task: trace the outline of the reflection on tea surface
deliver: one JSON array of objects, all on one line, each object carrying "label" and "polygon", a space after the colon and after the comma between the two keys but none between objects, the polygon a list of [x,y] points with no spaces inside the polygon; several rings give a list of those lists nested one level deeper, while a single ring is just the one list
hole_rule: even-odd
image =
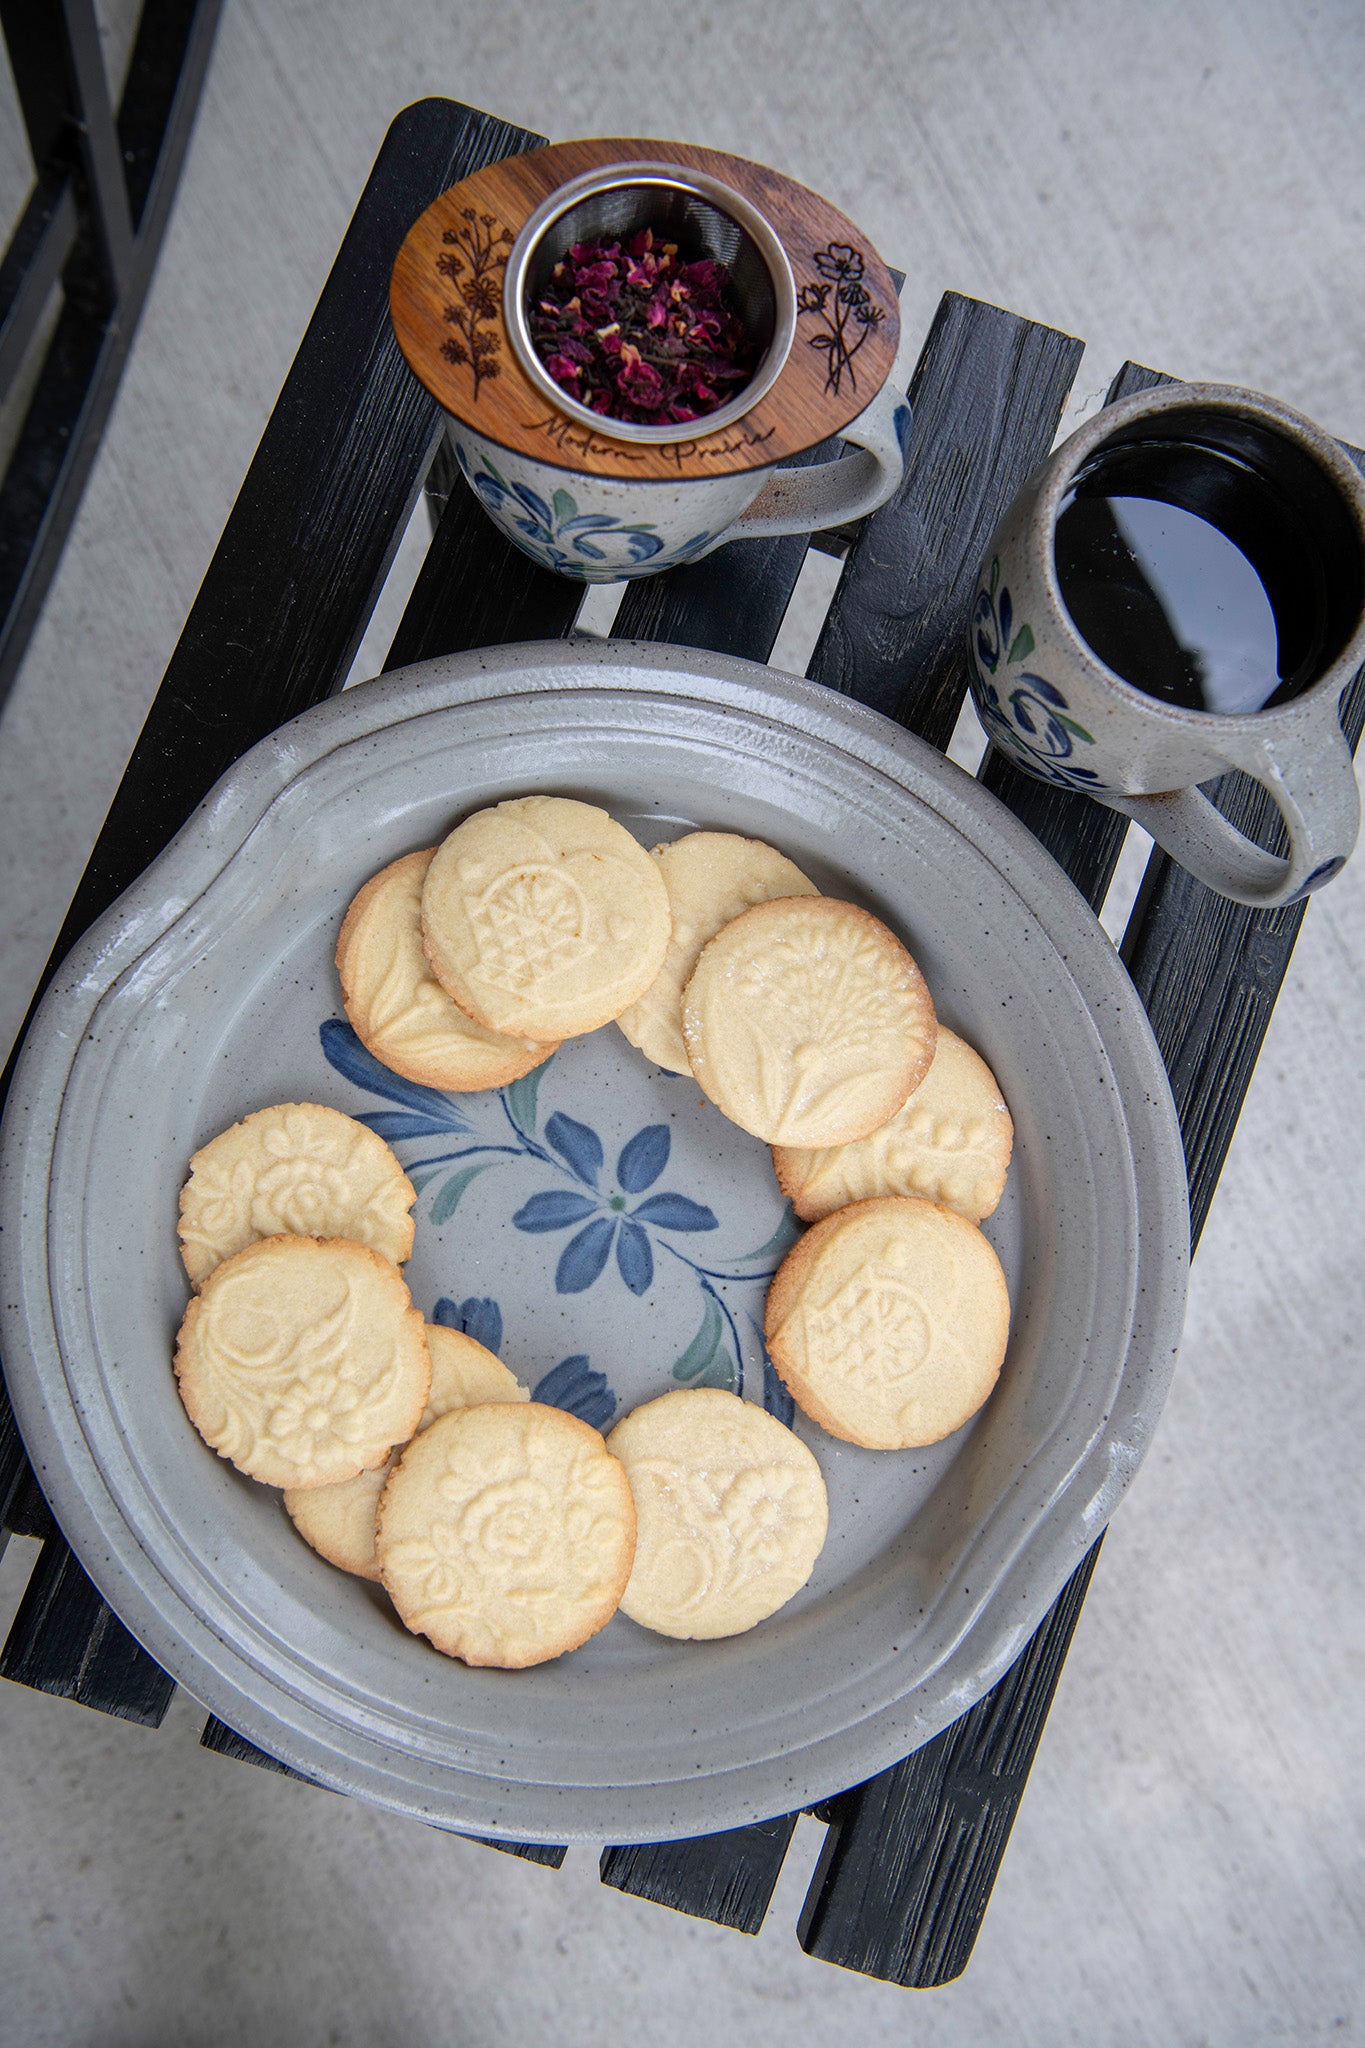
[{"label": "reflection on tea surface", "polygon": [[1220,714],[1248,713],[1286,702],[1306,689],[1325,668],[1326,589],[1323,565],[1308,523],[1289,495],[1257,469],[1232,455],[1195,443],[1151,440],[1101,450],[1079,471],[1064,499],[1055,530],[1055,558],[1062,597],[1073,622],[1100,660],[1144,694],[1185,708]]}]

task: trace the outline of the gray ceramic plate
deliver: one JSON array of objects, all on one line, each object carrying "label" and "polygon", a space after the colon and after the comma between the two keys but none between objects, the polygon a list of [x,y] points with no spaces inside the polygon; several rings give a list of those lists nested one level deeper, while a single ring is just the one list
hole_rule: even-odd
[{"label": "gray ceramic plate", "polygon": [[[58,1519],[92,1577],[149,1651],[230,1726],[319,1781],[449,1826],[528,1839],[651,1839],[694,1834],[785,1811],[868,1777],[956,1718],[1014,1658],[1134,1475],[1167,1387],[1183,1304],[1188,1234],[1181,1149],[1164,1073],[1139,1005],[1098,924],[1036,842],[976,783],[885,721],[825,690],[737,661],[597,641],[508,648],[426,664],[358,689],[304,716],[247,755],[65,965],[28,1038],[3,1131],[4,1359],[23,1431]],[[466,811],[530,789],[568,792],[606,805],[649,843],[695,826],[740,830],[775,842],[829,892],[862,902],[900,932],[920,962],[944,1018],[978,1046],[999,1077],[1018,1130],[1007,1196],[989,1227],[1010,1281],[1014,1325],[1001,1384],[977,1420],[932,1452],[864,1453],[796,1420],[828,1478],[831,1534],[811,1582],[786,1610],[747,1636],[704,1645],[666,1641],[619,1616],[580,1652],[522,1674],[465,1669],[402,1631],[376,1589],[331,1570],[296,1538],[274,1494],[245,1480],[200,1444],[179,1407],[168,1360],[187,1296],[174,1234],[178,1190],[194,1148],[247,1111],[280,1100],[317,1099],[372,1118],[419,1181],[417,1246],[408,1273],[417,1305],[495,1341],[523,1379],[599,1424],[676,1384],[724,1384],[782,1410],[758,1337],[765,1281],[790,1233],[764,1148],[719,1118],[690,1081],[660,1074],[607,1026],[506,1092],[454,1098],[408,1087],[365,1059],[342,1021],[331,953],[344,907],[365,878],[403,851],[433,843]]]}]

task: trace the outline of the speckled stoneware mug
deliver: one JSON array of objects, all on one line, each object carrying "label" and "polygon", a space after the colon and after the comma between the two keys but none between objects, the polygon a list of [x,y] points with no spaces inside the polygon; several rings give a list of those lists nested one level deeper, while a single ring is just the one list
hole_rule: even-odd
[{"label": "speckled stoneware mug", "polygon": [[[896,358],[899,328],[894,282],[864,235],[829,203],[775,171],[722,153],[679,143],[596,139],[551,146],[487,166],[437,200],[410,229],[394,266],[390,298],[395,334],[410,366],[448,415],[447,437],[466,481],[509,540],[548,569],[590,583],[645,576],[698,559],[730,539],[813,531],[858,519],[888,500],[901,480],[910,422],[908,402],[887,381]],[[580,405],[548,374],[532,340],[528,316],[558,264],[577,243],[623,240],[647,226],[677,245],[689,259],[706,256],[725,265],[734,305],[758,354],[749,382],[710,414],[679,424],[626,423]],[[778,468],[835,437],[853,445],[842,459]]]},{"label": "speckled stoneware mug", "polygon": [[[1065,442],[1014,499],[985,554],[969,630],[972,691],[990,740],[1031,776],[1087,794],[1132,817],[1189,872],[1231,899],[1267,908],[1302,897],[1340,872],[1357,839],[1360,807],[1351,754],[1339,724],[1339,697],[1365,663],[1365,483],[1336,443],[1312,422],[1273,399],[1232,387],[1180,383],[1139,393],[1104,410]],[[1244,770],[1270,794],[1287,829],[1288,857],[1275,857],[1241,834],[1196,787],[1231,769]],[[1083,516],[1073,531],[1064,522],[1083,498]]]}]

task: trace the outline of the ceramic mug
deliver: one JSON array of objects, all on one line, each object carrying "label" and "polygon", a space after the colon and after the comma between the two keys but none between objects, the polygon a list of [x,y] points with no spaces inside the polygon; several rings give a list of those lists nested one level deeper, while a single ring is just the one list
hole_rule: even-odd
[{"label": "ceramic mug", "polygon": [[[1334,441],[1308,419],[1273,399],[1225,385],[1175,384],[1136,394],[1107,408],[1069,438],[1023,488],[1000,523],[983,563],[969,629],[971,685],[978,714],[991,742],[1031,776],[1090,795],[1133,818],[1188,871],[1224,896],[1263,908],[1294,901],[1339,873],[1358,836],[1360,806],[1352,758],[1339,721],[1339,700],[1365,662],[1365,481]],[[1278,859],[1238,832],[1196,785],[1241,769],[1268,791],[1285,825],[1289,855]]]},{"label": "ceramic mug", "polygon": [[886,386],[866,409],[841,431],[859,452],[808,467],[673,480],[621,481],[542,464],[475,433],[465,422],[451,420],[446,433],[463,476],[506,537],[545,567],[586,582],[611,582],[658,573],[700,559],[728,541],[818,531],[862,518],[890,500],[902,478],[911,417],[908,401]]},{"label": "ceramic mug", "polygon": [[[447,412],[447,440],[468,484],[508,539],[548,569],[591,583],[651,575],[698,559],[731,539],[809,532],[858,520],[890,499],[902,479],[911,409],[890,380],[899,329],[893,280],[855,227],[825,201],[766,168],[687,145],[653,145],[658,154],[627,157],[618,143],[565,144],[490,166],[441,198],[411,229],[395,266],[391,295],[396,335],[411,366]],[[528,317],[556,265],[576,243],[623,239],[645,226],[726,266],[733,302],[757,349],[756,368],[741,392],[694,422],[654,425],[609,419],[576,402],[550,377],[532,341]],[[836,436],[852,446],[842,457],[800,467],[779,466]]]}]

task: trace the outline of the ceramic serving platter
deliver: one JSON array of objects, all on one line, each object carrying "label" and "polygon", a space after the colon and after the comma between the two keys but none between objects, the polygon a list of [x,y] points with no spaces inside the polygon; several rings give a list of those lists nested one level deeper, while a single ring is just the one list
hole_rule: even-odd
[{"label": "ceramic serving platter", "polygon": [[[158,860],[71,955],[40,1011],[17,1072],[3,1134],[3,1355],[22,1430],[57,1518],[95,1582],[150,1652],[204,1704],[261,1747],[323,1783],[451,1827],[523,1840],[643,1840],[692,1835],[789,1810],[870,1776],[955,1719],[1013,1660],[1133,1477],[1165,1396],[1183,1308],[1188,1230],[1181,1147],[1163,1069],[1133,990],[1085,904],[1027,832],[970,778],[881,718],[821,688],[734,660],[587,640],[505,648],[424,664],[357,689],[301,717],[243,758]],[[1014,1318],[1000,1385],[976,1420],[928,1452],[873,1453],[833,1440],[793,1411],[760,1342],[764,1288],[794,1232],[763,1146],[726,1122],[690,1081],[655,1069],[608,1025],[504,1091],[456,1097],[407,1084],[367,1057],[345,1023],[331,956],[347,902],[381,864],[439,839],[470,810],[534,790],[602,803],[647,845],[700,826],[762,837],[788,853],[827,892],[865,905],[900,934],[922,966],[943,1019],[978,1047],[1000,1079],[1018,1134],[1006,1197],[987,1227],[1007,1272]],[[490,1343],[535,1392],[604,1428],[643,1400],[680,1385],[726,1386],[790,1419],[821,1462],[830,1495],[830,1536],[810,1583],[781,1613],[743,1637],[697,1645],[659,1638],[619,1615],[578,1653],[522,1673],[465,1669],[402,1630],[379,1590],[326,1566],[297,1538],[274,1493],[245,1479],[201,1444],[179,1406],[169,1360],[188,1294],[174,1235],[178,1192],[195,1147],[253,1108],[316,1100],[366,1119],[392,1143],[419,1190],[409,1283],[418,1307]]]}]

